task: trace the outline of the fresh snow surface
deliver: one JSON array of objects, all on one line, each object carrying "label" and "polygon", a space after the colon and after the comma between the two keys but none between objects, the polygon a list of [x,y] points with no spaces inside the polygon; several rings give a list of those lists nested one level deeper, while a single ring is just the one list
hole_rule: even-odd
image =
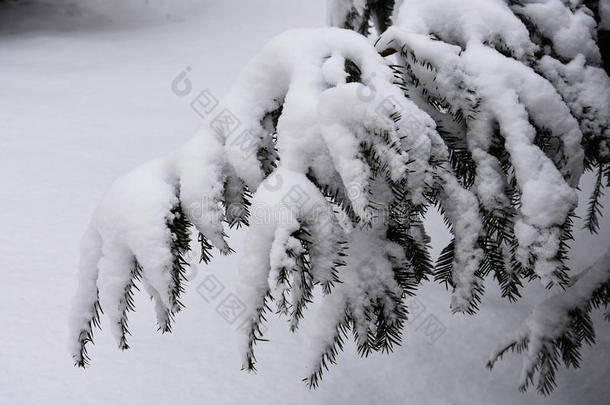
[{"label": "fresh snow surface", "polygon": [[[180,403],[327,403],[510,404],[521,403],[586,404],[601,403],[610,396],[610,328],[596,312],[597,346],[583,350],[583,368],[559,371],[558,389],[548,398],[517,391],[521,358],[510,354],[490,372],[484,367],[491,351],[517,328],[546,291],[536,283],[527,288],[525,298],[513,305],[501,300],[491,282],[477,316],[451,315],[450,294],[437,284],[426,284],[409,304],[414,317],[406,326],[404,343],[391,355],[376,354],[360,360],[351,341],[316,391],[309,391],[300,380],[308,374],[312,338],[320,329],[315,325],[317,305],[310,306],[298,334],[290,334],[286,320],[272,317],[267,334],[271,341],[257,344],[258,374],[241,372],[237,330],[244,318],[224,320],[223,303],[237,293],[237,269],[245,248],[245,232],[232,232],[228,242],[238,253],[224,258],[216,253],[211,265],[194,265],[184,300],[186,308],[178,314],[172,335],[156,333],[154,308],[144,291],[136,294],[136,312],[130,314],[130,350],[117,350],[107,315],[102,315],[102,331],[95,330],[96,344],[90,348],[91,364],[85,371],[73,367],[68,345],[68,314],[77,283],[79,241],[96,206],[115,179],[134,167],[175,150],[193,136],[202,120],[189,104],[202,91],[221,100],[245,64],[273,37],[289,28],[322,26],[325,22],[325,1],[268,0],[218,1],[88,1],[78,7],[68,0],[28,2],[24,5],[0,4],[0,225],[0,266],[3,276],[0,285],[0,404],[75,403],[149,404]],[[581,269],[593,263],[605,250],[610,239],[610,218],[605,217],[597,238],[577,229],[572,268]],[[449,239],[438,216],[426,223],[437,253]],[[579,214],[591,189],[591,178],[584,177]],[[179,74],[187,74],[191,89],[171,85]],[[327,76],[338,76],[329,64]],[[604,199],[607,213],[610,199]]]}]

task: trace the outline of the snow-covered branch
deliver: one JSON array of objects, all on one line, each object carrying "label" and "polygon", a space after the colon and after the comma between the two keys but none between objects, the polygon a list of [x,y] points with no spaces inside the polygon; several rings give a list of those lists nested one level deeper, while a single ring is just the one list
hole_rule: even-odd
[{"label": "snow-covered branch", "polygon": [[[600,265],[571,281],[567,262],[578,183],[584,170],[599,169],[597,185],[590,204],[589,228],[595,230],[602,188],[610,182],[610,80],[602,68],[591,11],[579,2],[469,0],[467,8],[461,0],[330,1],[332,24],[367,33],[371,18],[381,35],[374,45],[358,32],[337,28],[289,31],[272,40],[247,64],[230,90],[193,139],[173,154],[144,165],[116,181],[97,209],[82,240],[79,287],[72,312],[72,356],[79,367],[88,363],[87,349],[102,308],[120,348],[127,349],[127,313],[133,309],[133,292],[140,281],[154,301],[160,331],[169,332],[185,289],[185,257],[197,237],[203,262],[209,262],[213,250],[229,255],[226,227],[248,226],[248,239],[241,260],[238,291],[246,309],[247,323],[242,341],[243,369],[256,369],[255,346],[262,338],[267,313],[274,310],[288,318],[291,331],[297,328],[318,288],[322,296],[307,383],[315,387],[351,331],[360,354],[390,350],[401,341],[403,322],[409,318],[405,298],[430,276],[452,288],[451,310],[473,314],[480,304],[485,278],[492,273],[505,297],[516,301],[524,281],[536,279],[562,292],[560,305],[581,326],[573,326],[570,319],[553,330],[591,326],[587,315],[591,306],[607,304],[608,296]],[[529,329],[502,349],[529,347],[532,359],[526,368],[524,388],[538,366],[555,370],[555,352]],[[439,208],[453,236],[434,268],[428,251],[429,239],[422,224],[428,209]],[[572,365],[574,349],[561,332],[549,341],[558,343]],[[545,303],[532,315],[539,324],[551,311]],[[567,47],[563,38],[573,38],[576,45]],[[543,392],[553,386],[545,376]]]},{"label": "snow-covered branch", "polygon": [[524,391],[535,378],[538,391],[548,395],[555,386],[555,374],[561,359],[567,367],[579,367],[582,343],[593,344],[595,337],[594,327],[590,314],[593,309],[605,307],[604,318],[610,322],[610,313],[607,308],[610,303],[610,248],[598,260],[574,278],[572,284],[564,291],[547,299],[535,306],[532,312],[525,320],[519,330],[493,352],[488,363],[489,368],[508,351],[515,351],[523,355],[520,389]]}]

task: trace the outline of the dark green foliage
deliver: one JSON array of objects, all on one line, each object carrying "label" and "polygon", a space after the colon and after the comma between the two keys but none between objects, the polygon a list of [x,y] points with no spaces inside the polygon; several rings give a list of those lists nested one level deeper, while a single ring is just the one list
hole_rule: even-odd
[{"label": "dark green foliage", "polygon": [[298,288],[300,292],[299,298],[290,309],[291,321],[290,328],[292,332],[296,331],[300,321],[303,317],[303,312],[307,305],[312,302],[313,296],[313,278],[310,271],[310,267],[309,258],[307,254],[311,240],[311,236],[303,226],[298,231],[292,234],[293,237],[299,240],[305,252],[297,255],[293,251],[288,251],[288,255],[295,258],[296,267],[293,271],[292,279]]},{"label": "dark green foliage", "polygon": [[454,253],[455,239],[451,239],[453,240],[442,250],[436,263],[434,275],[434,280],[440,282],[445,285],[447,289],[454,287],[454,283],[452,278],[453,268]]},{"label": "dark green foliage", "polygon": [[452,147],[451,142],[447,142],[449,149],[449,159],[452,168],[463,187],[470,188],[474,183],[476,176],[476,166],[469,151],[465,148],[459,147]]},{"label": "dark green foliage", "polygon": [[[171,277],[170,292],[170,301],[171,307],[166,309],[162,317],[158,319],[158,329],[163,332],[171,332],[171,326],[174,316],[183,306],[180,298],[184,290],[186,279],[186,268],[188,264],[185,257],[190,250],[190,230],[191,224],[184,214],[179,201],[170,211],[166,221],[166,225],[171,234],[171,238],[168,242],[172,257],[172,262],[170,270]],[[134,289],[139,290],[135,282],[142,280],[142,270],[141,266],[134,256],[130,276],[130,280],[124,288],[123,295],[118,305],[123,308],[119,324],[121,335],[119,339],[119,348],[125,350],[129,348],[127,337],[130,333],[128,326],[128,312],[134,311]],[[100,327],[99,313],[103,312],[99,302],[99,292],[91,310],[92,316],[89,321],[87,328],[81,331],[79,337],[80,350],[79,355],[75,357],[75,365],[83,368],[90,362],[86,346],[89,342],[93,343],[93,327]],[[204,253],[202,248],[202,257]]]},{"label": "dark green foliage", "polygon": [[277,135],[277,124],[283,110],[283,101],[276,100],[278,107],[275,109],[267,113],[262,119],[261,124],[271,135],[262,139],[262,144],[257,151],[257,158],[266,177],[276,168],[280,158],[276,147]]},{"label": "dark green foliage", "polygon": [[[392,308],[386,309],[383,298],[371,298],[365,309],[367,325],[373,324],[372,329],[367,328],[365,336],[362,340],[358,333],[358,324],[348,308],[345,309],[345,316],[336,324],[333,338],[321,355],[313,371],[308,377],[303,379],[309,388],[316,388],[321,380],[324,372],[328,369],[330,364],[335,364],[339,352],[343,350],[343,346],[349,330],[352,330],[355,341],[359,342],[357,348],[359,354],[364,357],[374,352],[388,353],[393,351],[394,347],[401,344],[404,323],[408,317],[408,311],[403,302],[403,297],[397,296],[390,291],[385,291],[386,296],[390,297],[392,302]],[[385,316],[386,312],[392,314],[391,319]]]},{"label": "dark green foliage", "polygon": [[[292,233],[291,237],[297,239],[300,243],[302,250],[298,252],[291,249],[286,250],[286,255],[294,260],[294,266],[279,269],[277,281],[278,287],[285,287],[276,303],[278,314],[290,316],[290,329],[293,333],[297,330],[307,305],[312,302],[315,282],[310,270],[310,254],[313,243],[327,243],[327,241],[314,241],[305,223],[302,223],[298,230]],[[255,315],[250,324],[248,332],[248,350],[244,368],[250,371],[255,371],[256,359],[254,355],[254,347],[258,341],[264,341],[261,328],[262,322],[266,321],[265,313],[270,310],[268,303],[275,300],[268,289],[264,296],[261,305],[255,310]],[[340,282],[338,276],[338,268],[346,264],[338,258],[330,270],[332,274],[329,282],[319,284],[325,294],[330,294],[334,283]],[[344,256],[344,242],[339,242],[337,248],[339,258]],[[291,304],[288,299],[288,294],[295,298]]]},{"label": "dark green foliage", "polygon": [[573,233],[573,223],[575,216],[573,209],[568,215],[565,221],[560,228],[560,245],[557,253],[556,258],[560,264],[554,272],[554,276],[561,287],[564,288],[569,284],[569,272],[570,270],[567,265],[567,262],[569,258],[570,242],[574,240]]},{"label": "dark green foliage", "polygon": [[[403,326],[409,315],[404,299],[414,294],[419,284],[432,277],[447,288],[455,289],[460,264],[456,259],[456,246],[461,246],[449,216],[445,215],[442,204],[451,204],[442,198],[445,178],[438,171],[424,190],[425,203],[417,206],[406,179],[392,180],[388,159],[380,145],[396,153],[408,153],[390,132],[369,130],[366,138],[360,140],[358,157],[371,171],[368,184],[362,191],[368,195],[368,210],[387,219],[386,239],[402,247],[406,259],[388,256],[399,293],[387,286],[362,291],[362,303],[345,302],[344,312],[335,327],[335,332],[309,377],[303,379],[311,389],[317,387],[325,370],[336,361],[350,329],[354,336],[359,354],[364,357],[374,352],[390,352],[401,343]],[[463,189],[473,191],[477,178],[477,167],[468,143],[472,123],[479,117],[482,100],[465,79],[456,78],[452,83],[439,84],[436,77],[440,67],[417,55],[413,50],[403,47],[397,54],[401,64],[392,66],[396,86],[435,121],[437,131],[444,143],[448,158],[435,156],[428,162],[432,168],[454,177]],[[506,180],[503,200],[488,210],[480,203],[482,227],[476,244],[483,254],[472,283],[470,306],[463,311],[473,315],[478,309],[483,293],[484,280],[491,275],[499,284],[502,296],[513,302],[520,298],[523,282],[537,277],[533,270],[537,259],[533,253],[522,263],[517,258],[518,243],[514,228],[521,203],[521,192],[498,123],[492,123],[492,143],[486,152],[496,159]],[[315,240],[308,230],[312,224],[303,221],[291,237],[299,240],[301,249],[287,249],[286,254],[293,262],[278,270],[277,287],[283,289],[276,302],[277,314],[289,316],[291,332],[297,329],[307,307],[312,302],[315,285],[320,285],[323,294],[330,294],[339,280],[339,269],[346,264],[343,259],[346,242]],[[589,313],[592,308],[607,307],[610,297],[610,282],[597,289],[585,307],[571,308],[568,313],[570,325],[562,335],[544,344],[521,389],[525,390],[538,373],[537,389],[545,395],[555,387],[555,372],[562,361],[567,367],[579,367],[581,344],[593,344],[595,335]],[[169,245],[173,259],[171,264],[170,307],[159,322],[159,330],[170,333],[173,317],[182,307],[181,297],[186,283],[186,256],[190,249],[190,224],[178,202],[168,216],[166,224],[172,235]],[[597,168],[598,172],[587,215],[587,229],[597,233],[602,212],[601,199],[604,185],[610,185],[610,163],[601,154],[603,135],[586,133],[583,140],[586,170]],[[276,100],[260,123],[268,133],[261,137],[256,156],[266,177],[278,168],[277,123],[283,112],[283,100]],[[352,8],[345,22],[345,27],[367,35],[373,22],[380,33],[391,25],[394,0],[368,0],[362,13]],[[225,185],[225,222],[231,227],[249,226],[250,193],[245,185],[228,176]],[[332,205],[347,214],[352,226],[368,229],[374,226],[356,214],[344,189],[330,186],[337,179],[319,179],[313,166],[306,175]],[[442,251],[434,266],[429,252],[430,240],[423,227],[423,220],[430,205],[439,208],[453,239]],[[254,346],[263,339],[263,325],[274,297],[267,287],[247,325],[248,347],[243,368],[255,372]],[[316,243],[333,243],[339,257],[332,263],[330,281],[317,282],[312,273],[312,250]],[[567,261],[574,216],[573,211],[561,227],[560,246],[555,258],[559,264],[554,275],[561,288],[569,288]],[[534,144],[551,159],[560,171],[565,164],[561,141],[547,129],[530,122],[537,133]],[[122,301],[124,308],[120,322],[121,335],[119,347],[127,350],[128,312],[133,310],[133,290],[141,276],[141,267],[135,262],[130,281],[125,288]],[[519,16],[530,32],[533,42],[541,46],[539,52],[523,62],[536,70],[537,58],[547,54],[565,63],[552,48],[552,44],[526,16]],[[92,327],[99,325],[99,300],[92,307],[93,315],[86,330],[80,332],[81,351],[75,363],[83,368],[89,361],[85,345],[93,339]],[[345,59],[346,83],[368,83],[354,60]],[[373,189],[381,183],[391,189],[394,199],[388,208],[377,203]],[[502,39],[489,39],[486,44],[508,58],[517,59],[513,50]],[[212,244],[199,232],[198,239],[201,249],[200,262],[210,263]],[[527,336],[507,345],[499,355],[509,350],[520,352],[528,349],[529,341]],[[361,304],[366,320],[361,324],[349,309]],[[585,1],[599,21],[597,1]],[[401,117],[397,111],[388,117],[398,126]],[[519,0],[511,0],[508,5],[520,4]],[[575,117],[583,128],[582,117]],[[433,33],[435,40],[444,40]],[[465,44],[453,44],[464,49]]]},{"label": "dark green foliage", "polygon": [[[583,308],[573,308],[568,311],[569,323],[561,335],[551,340],[544,341],[532,366],[526,368],[526,376],[519,389],[524,392],[536,379],[536,390],[543,395],[549,395],[556,386],[555,376],[561,361],[567,367],[580,368],[582,344],[592,345],[595,343],[595,334],[592,321],[589,314],[594,305],[593,299]],[[499,360],[508,351],[514,351],[518,353],[528,352],[530,341],[528,335],[512,342],[502,349],[495,358],[486,363],[489,369],[493,368],[495,361]],[[607,283],[598,290],[608,290],[610,283]]]},{"label": "dark green foliage", "polygon": [[383,33],[386,29],[390,27],[392,23],[392,16],[394,9],[395,4],[395,0],[378,0],[374,1],[369,1],[367,5],[370,10],[371,18],[379,34]]},{"label": "dark green foliage", "polygon": [[328,345],[320,357],[316,367],[309,377],[302,379],[307,384],[308,388],[317,388],[322,378],[324,371],[328,369],[331,364],[336,364],[338,353],[343,350],[343,347],[347,334],[351,327],[350,316],[347,310],[345,316],[341,321],[339,321],[335,327],[335,333],[333,337],[333,341]]},{"label": "dark green foliage", "polygon": [[411,291],[415,288],[412,284],[418,285],[422,280],[427,280],[429,275],[433,275],[434,269],[429,252],[429,245],[430,239],[425,233],[423,225],[423,218],[426,208],[422,206],[415,206],[410,202],[407,190],[406,184],[393,184],[393,192],[395,199],[390,209],[387,236],[388,240],[396,243],[404,248],[405,255],[410,265],[414,277],[404,275],[404,271],[397,272],[397,282],[407,291]]},{"label": "dark green foliage", "polygon": [[350,200],[342,188],[335,188],[329,185],[321,183],[315,176],[311,170],[306,175],[308,179],[312,182],[330,203],[338,207],[348,216],[352,223],[357,223],[359,219],[354,211]]},{"label": "dark green foliage", "polygon": [[360,13],[354,6],[349,10],[342,27],[343,28],[352,30],[366,36],[370,34],[371,24],[374,24],[378,34],[380,34],[386,30],[392,24],[392,16],[395,4],[395,0],[367,0],[364,9]]},{"label": "dark green foliage", "polygon": [[599,219],[602,215],[602,209],[603,207],[600,200],[604,196],[603,185],[604,165],[600,164],[599,166],[593,191],[589,199],[586,217],[585,220],[585,227],[592,233],[597,233],[599,229]]},{"label": "dark green foliage", "polygon": [[[337,325],[333,340],[322,354],[318,366],[306,380],[309,387],[316,387],[329,364],[335,363],[338,351],[342,349],[349,328],[354,333],[360,355],[365,356],[375,351],[389,352],[400,342],[402,328],[407,312],[402,299],[408,294],[413,294],[418,285],[430,275],[447,287],[454,288],[455,249],[459,242],[454,239],[442,251],[436,265],[432,265],[428,249],[429,240],[423,230],[422,222],[429,206],[438,206],[450,231],[454,233],[451,221],[444,214],[441,198],[444,185],[439,175],[425,192],[428,203],[421,206],[412,205],[406,182],[391,182],[387,163],[374,146],[378,140],[396,151],[401,151],[401,145],[393,144],[385,133],[371,133],[371,140],[362,140],[360,146],[360,157],[372,171],[369,184],[385,180],[396,198],[388,209],[387,239],[404,247],[407,265],[396,265],[394,269],[395,280],[402,288],[403,294],[400,298],[386,291],[392,298],[393,308],[384,308],[381,299],[372,296],[365,306],[367,329],[357,324],[346,307],[344,318]],[[420,57],[411,49],[404,47],[398,50],[400,64],[390,66],[395,76],[395,84],[402,89],[405,95],[434,119],[437,131],[447,147],[448,163],[429,161],[430,165],[439,170],[449,170],[464,189],[473,191],[477,178],[477,168],[467,143],[472,123],[479,117],[482,101],[476,90],[460,79],[451,84],[452,92],[437,83],[437,67],[431,62]],[[533,248],[523,262],[518,259],[519,244],[514,231],[521,206],[521,191],[498,122],[492,124],[492,143],[486,151],[496,159],[506,180],[504,194],[490,209],[480,205],[482,228],[477,243],[483,254],[472,285],[471,306],[464,311],[470,315],[477,311],[483,292],[484,279],[491,276],[497,281],[503,297],[512,302],[520,298],[524,282],[539,278],[534,271],[538,259]],[[570,329],[558,338],[545,344],[539,353],[536,366],[528,372],[523,391],[538,373],[537,389],[547,395],[555,387],[555,372],[562,361],[566,366],[579,367],[581,343],[593,344],[594,333],[589,313],[591,307],[607,305],[610,293],[607,285],[595,292],[586,308],[574,308],[569,313]],[[605,135],[585,133],[582,141],[585,152],[585,168],[598,170],[596,185],[589,204],[587,227],[593,232],[598,231],[604,185],[610,185],[610,162],[600,154]],[[486,45],[508,58],[518,59],[544,77],[537,65],[542,56],[548,55],[564,63],[570,62],[557,54],[551,41],[524,15],[514,7],[513,11],[529,30],[532,41],[540,47],[536,54],[522,56],[499,38],[489,39]],[[344,27],[367,35],[370,31],[370,21],[374,21],[379,32],[389,27],[394,1],[367,1],[364,13],[358,13],[354,8],[349,14]],[[536,133],[534,143],[567,178],[572,175],[564,170],[568,156],[564,155],[561,137],[530,121]],[[572,234],[574,212],[571,212],[562,225],[557,227],[560,233],[558,252],[554,258],[558,264],[553,276],[560,288],[569,288],[570,282],[567,262]],[[310,171],[308,175],[332,204],[339,206],[356,226],[363,222],[353,211],[348,198],[343,192],[326,185]],[[347,83],[363,82],[360,69],[352,60],[346,59],[344,68],[347,73]],[[504,350],[527,351],[529,341],[524,339],[507,346]],[[380,209],[370,188],[363,191],[369,194],[370,210]],[[597,0],[585,1],[599,23]],[[583,131],[587,128],[583,117],[572,111]],[[602,52],[608,43],[599,31]],[[519,0],[510,0],[509,7],[521,4]],[[393,313],[392,319],[385,319],[387,313]],[[586,107],[582,114],[589,114]],[[466,46],[445,41],[453,45]]]},{"label": "dark green foliage", "polygon": [[[455,236],[451,241],[441,252],[436,263],[434,273],[434,280],[443,284],[445,288],[453,290],[456,286],[453,277],[455,249]],[[484,261],[482,260],[479,268],[474,275],[475,279],[472,288],[472,295],[469,307],[465,310],[465,314],[474,315],[478,310],[484,290],[483,280],[492,268],[490,266],[498,263],[489,263],[489,260],[494,260],[491,256],[485,249],[485,244],[482,247],[485,253]],[[501,272],[499,268],[493,267],[494,271]]]},{"label": "dark green foliage", "polygon": [[[391,298],[393,305],[389,312],[381,298],[372,299],[366,308],[365,313],[367,324],[373,321],[374,327],[367,330],[366,339],[363,339],[358,345],[358,353],[362,356],[366,357],[373,352],[383,352],[388,353],[392,351],[395,345],[399,345],[401,341],[402,330],[404,323],[407,319],[408,311],[402,301],[402,297],[398,297],[390,291],[385,291],[385,295]],[[353,330],[356,341],[360,342],[360,338],[358,335],[358,329],[356,319],[352,318]],[[388,312],[392,314],[392,319],[388,319],[384,314]]]},{"label": "dark green foliage", "polygon": [[266,312],[270,311],[269,302],[273,300],[268,290],[267,290],[262,299],[260,305],[256,308],[255,315],[250,321],[247,332],[248,336],[248,349],[246,355],[246,360],[242,368],[252,372],[256,372],[256,358],[254,354],[254,347],[258,341],[267,341],[263,337],[262,327],[262,323],[268,321],[265,317]]},{"label": "dark green foliage", "polygon": [[[491,273],[498,282],[503,295],[512,301],[520,297],[519,290],[522,286],[521,277],[536,277],[533,268],[537,257],[531,257],[525,269],[515,256],[518,244],[514,235],[512,218],[520,206],[520,194],[509,155],[504,146],[504,140],[496,125],[493,136],[494,140],[488,152],[497,159],[509,182],[506,193],[511,205],[490,213],[481,207],[484,234],[478,239],[478,244],[485,254],[476,275],[480,282],[475,284],[473,292],[473,306],[467,311],[474,314],[482,293],[482,280]],[[434,109],[427,108],[437,123],[437,130],[447,147],[452,170],[464,189],[471,189],[476,179],[476,165],[465,142],[468,129],[468,122],[475,119],[480,102],[474,92],[461,84],[463,90],[470,95],[467,103],[471,106],[466,110],[453,108],[439,91],[434,79],[436,72],[435,67],[429,62],[419,58],[410,50],[402,49],[401,54],[404,65],[393,68],[398,74],[397,79],[406,96],[414,96],[414,101],[435,106]],[[435,280],[442,282],[447,287],[455,287],[452,280],[453,264],[453,243],[443,250],[436,265]],[[536,143],[538,147],[549,155],[556,156],[560,145],[555,143],[547,130],[540,128],[537,132]],[[558,258],[563,264],[567,250],[567,242],[571,236],[569,226],[572,222],[568,220],[562,229],[562,250]],[[554,274],[562,285],[567,281],[567,268],[562,264]],[[438,199],[437,191],[429,193],[429,201],[443,211]],[[430,75],[427,80],[423,80],[422,69]],[[452,229],[450,221],[444,217],[447,226]],[[442,190],[442,181],[435,186]],[[510,259],[506,263],[506,251]]]},{"label": "dark green foliage", "polygon": [[[183,212],[179,201],[170,212],[170,216],[166,224],[171,233],[172,237],[169,244],[173,259],[170,271],[171,275],[170,300],[171,307],[167,309],[166,315],[163,321],[159,326],[159,330],[163,332],[171,332],[171,327],[175,314],[180,311],[183,305],[179,298],[184,292],[185,285],[187,280],[186,275],[186,267],[190,265],[185,259],[186,254],[190,251],[190,231],[189,229],[192,225]],[[204,255],[202,249],[202,256]]]},{"label": "dark green foliage", "polygon": [[361,71],[357,64],[355,63],[351,60],[346,58],[344,64],[344,69],[347,74],[348,72],[348,75],[346,79],[346,83],[352,83],[354,82],[361,83]]},{"label": "dark green foliage", "polygon": [[125,350],[129,348],[127,341],[126,336],[131,334],[128,329],[128,318],[127,313],[135,311],[133,296],[133,290],[139,290],[135,283],[141,280],[142,273],[142,269],[137,260],[134,260],[134,265],[131,274],[131,279],[129,283],[125,288],[122,303],[125,307],[120,320],[121,334],[119,345],[119,349]]},{"label": "dark green foliage", "polygon": [[[521,279],[522,268],[513,255],[517,245],[513,232],[513,225],[510,217],[505,216],[503,212],[492,213],[481,210],[485,212],[483,222],[487,235],[479,240],[484,252],[484,257],[479,270],[484,279],[488,274],[493,273],[494,277],[500,286],[502,297],[507,297],[511,301],[515,301],[522,296],[520,294],[520,289],[523,285]],[[513,252],[507,263],[505,252]]]},{"label": "dark green foliage", "polygon": [[99,303],[99,290],[96,291],[96,298],[91,309],[91,315],[86,329],[81,330],[78,339],[80,348],[78,356],[75,357],[75,366],[85,368],[89,364],[90,360],[87,349],[87,343],[93,343],[93,328],[100,328],[100,313],[103,313]]},{"label": "dark green foliage", "polygon": [[211,261],[212,257],[211,252],[213,246],[211,245],[207,239],[203,234],[199,233],[198,236],[198,241],[200,245],[201,254],[200,255],[199,263],[203,262],[203,263],[207,264]]},{"label": "dark green foliage", "polygon": [[[242,185],[243,189],[240,195],[238,202],[229,202],[225,191],[225,221],[229,226],[229,228],[239,229],[243,226],[245,227],[249,226],[249,221],[251,202],[252,195],[245,185]],[[226,191],[226,184],[225,189]]]}]

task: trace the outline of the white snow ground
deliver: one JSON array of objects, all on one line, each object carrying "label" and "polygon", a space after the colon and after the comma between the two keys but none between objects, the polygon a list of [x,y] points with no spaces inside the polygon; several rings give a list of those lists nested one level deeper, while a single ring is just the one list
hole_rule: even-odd
[{"label": "white snow ground", "polygon": [[[288,332],[284,320],[273,320],[268,335],[273,342],[258,344],[259,373],[252,375],[239,370],[240,362],[235,343],[235,330],[214,309],[233,289],[238,255],[215,259],[210,266],[195,268],[185,301],[186,309],[179,314],[172,335],[157,334],[152,305],[142,293],[137,296],[138,311],[130,316],[132,349],[120,353],[107,330],[97,331],[96,345],[91,348],[92,364],[86,371],[74,368],[67,350],[67,316],[75,288],[79,239],[94,208],[112,181],[130,168],[178,147],[196,131],[199,117],[189,108],[190,97],[207,88],[220,99],[245,62],[272,36],[290,28],[324,25],[324,1],[270,0],[178,1],[132,0],[119,8],[120,1],[89,0],[89,8],[75,7],[71,1],[33,2],[25,6],[0,4],[0,288],[0,404],[102,404],[279,403],[513,404],[518,403],[589,404],[604,403],[610,395],[610,327],[597,317],[598,342],[594,349],[584,349],[582,369],[559,372],[559,387],[550,398],[518,393],[519,358],[509,354],[491,373],[483,366],[499,338],[517,326],[536,300],[530,295],[513,305],[498,299],[495,288],[489,288],[480,313],[473,317],[450,315],[448,294],[439,285],[429,284],[417,295],[424,310],[407,328],[405,343],[393,354],[359,359],[351,342],[317,391],[309,391],[300,380],[304,376],[309,334],[308,321],[295,337]],[[594,238],[579,230],[573,259],[576,269],[591,263],[610,240],[610,216],[605,216],[600,237]],[[195,290],[211,273],[226,287],[217,298],[206,302]],[[194,93],[181,99],[171,91],[171,81],[188,65]],[[447,329],[433,344],[420,327],[430,314],[436,316]],[[431,232],[447,240],[439,222],[430,222]],[[235,233],[230,241],[239,253],[243,235]],[[305,319],[313,321],[316,308],[310,308]],[[531,286],[528,293],[543,291],[539,286]]]}]

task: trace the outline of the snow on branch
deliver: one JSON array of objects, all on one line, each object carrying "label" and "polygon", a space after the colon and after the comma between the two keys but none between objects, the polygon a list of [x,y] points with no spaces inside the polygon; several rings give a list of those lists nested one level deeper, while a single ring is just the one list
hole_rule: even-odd
[{"label": "snow on branch", "polygon": [[549,394],[555,386],[555,374],[561,360],[568,367],[578,367],[580,362],[580,350],[584,342],[592,346],[595,338],[593,324],[590,314],[594,308],[606,308],[605,319],[610,321],[608,306],[610,302],[610,248],[597,261],[574,278],[572,284],[564,291],[547,299],[535,306],[518,331],[492,353],[488,365],[489,369],[508,351],[514,351],[523,355],[520,389],[524,391],[535,379],[537,390],[544,394]]},{"label": "snow on branch", "polygon": [[[191,249],[189,228],[194,227],[199,233],[199,240],[202,245],[202,260],[208,260],[209,250],[213,244],[223,255],[231,251],[226,242],[223,224],[224,216],[219,204],[223,199],[223,192],[232,172],[228,170],[217,138],[203,131],[176,153],[141,166],[115,182],[98,207],[82,240],[79,286],[73,307],[72,326],[73,356],[77,365],[84,367],[88,359],[85,345],[93,339],[92,327],[99,324],[99,310],[102,308],[120,348],[127,349],[127,310],[133,310],[132,293],[135,281],[140,280],[154,302],[159,330],[169,332],[174,317],[182,307],[181,296],[184,292],[186,263],[184,256]],[[241,180],[232,178],[233,183]]]},{"label": "snow on branch", "polygon": [[[496,354],[511,348],[529,350],[524,387],[537,369],[543,370],[542,392],[550,391],[559,349],[567,364],[576,365],[579,342],[592,339],[589,308],[608,304],[607,269],[599,264],[571,281],[567,264],[578,182],[584,170],[598,169],[598,181],[589,206],[589,229],[595,231],[603,187],[610,183],[609,125],[610,81],[602,68],[588,11],[579,2],[470,0],[466,8],[462,0],[330,1],[332,24],[365,33],[373,20],[380,35],[375,45],[358,32],[337,28],[288,31],[272,40],[247,64],[214,114],[209,114],[196,136],[176,152],[141,166],[115,182],[98,207],[82,240],[78,287],[70,328],[74,363],[83,367],[89,362],[88,347],[103,310],[119,348],[128,349],[128,312],[134,310],[133,295],[140,282],[154,302],[159,330],[169,333],[186,289],[185,256],[199,243],[202,262],[209,263],[215,248],[221,255],[233,253],[226,236],[227,227],[248,226],[247,242],[241,257],[237,290],[246,308],[247,322],[241,345],[243,369],[256,370],[255,345],[263,339],[264,323],[272,310],[287,318],[290,330],[296,331],[318,289],[321,297],[306,384],[315,388],[351,333],[361,355],[391,350],[401,342],[403,325],[410,313],[405,300],[430,276],[452,289],[451,310],[471,314],[479,308],[485,278],[492,273],[508,300],[517,300],[524,280],[538,279],[561,293],[535,311],[528,328]],[[422,224],[427,211],[434,206],[440,210],[453,236],[434,267],[428,249],[430,241]],[[532,322],[541,323],[547,314],[556,327],[540,336]],[[548,12],[570,23],[567,28],[539,17]],[[561,44],[573,34],[584,54]],[[578,340],[568,340],[567,332],[579,334]]]},{"label": "snow on branch", "polygon": [[[557,30],[523,22],[523,15],[528,15],[529,6],[512,6],[499,2],[474,0],[471,7],[463,7],[463,1],[435,0],[424,2],[405,0],[394,23],[375,44],[380,51],[397,50],[398,63],[395,69],[402,79],[402,88],[415,103],[435,120],[437,129],[448,149],[452,166],[463,186],[475,193],[484,215],[511,222],[511,230],[505,244],[512,252],[506,260],[514,273],[535,274],[548,286],[566,284],[567,278],[563,247],[570,234],[570,216],[576,205],[576,187],[584,168],[584,153],[592,163],[606,159],[582,149],[581,144],[603,145],[607,138],[609,91],[602,93],[589,87],[583,75],[585,69],[592,74],[603,75],[601,69],[587,65],[582,55],[566,65],[549,55],[538,56],[541,50],[537,34],[555,36],[560,35]],[[563,15],[573,13],[558,1],[550,3]],[[591,37],[592,32],[586,18],[577,28]],[[486,240],[497,231],[484,226],[481,236]],[[607,89],[607,76],[595,82]],[[583,108],[581,103],[588,103],[595,107]],[[591,64],[600,60],[592,54]],[[574,13],[584,15],[578,8]]]}]

